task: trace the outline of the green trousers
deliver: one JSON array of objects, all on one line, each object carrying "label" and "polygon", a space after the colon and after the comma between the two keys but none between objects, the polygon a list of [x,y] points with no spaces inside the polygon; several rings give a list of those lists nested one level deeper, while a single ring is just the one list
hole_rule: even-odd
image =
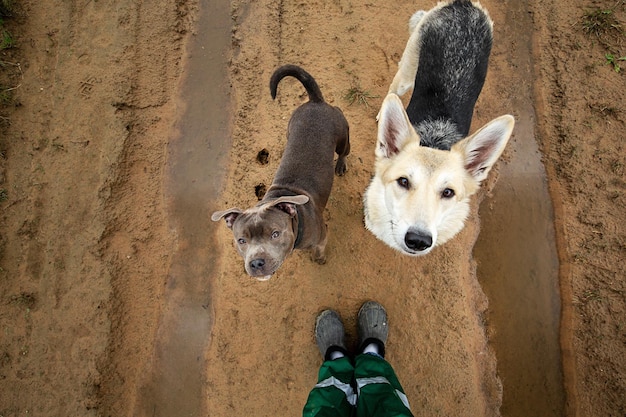
[{"label": "green trousers", "polygon": [[413,417],[405,394],[390,364],[379,356],[368,354],[361,354],[356,357],[354,366],[348,357],[324,362],[319,372],[317,384],[310,393],[303,411],[303,417]]}]

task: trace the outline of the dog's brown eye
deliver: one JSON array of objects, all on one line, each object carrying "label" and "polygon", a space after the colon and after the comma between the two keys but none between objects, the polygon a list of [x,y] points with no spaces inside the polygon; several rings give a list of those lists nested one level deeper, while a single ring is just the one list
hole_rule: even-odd
[{"label": "dog's brown eye", "polygon": [[237,243],[241,245],[246,244],[246,239],[242,238],[240,238],[236,241],[239,242]]},{"label": "dog's brown eye", "polygon": [[441,194],[442,198],[446,198],[447,199],[452,198],[455,194],[454,190],[453,190],[449,188],[445,188]]},{"label": "dog's brown eye", "polygon": [[407,189],[409,188],[410,184],[408,179],[404,177],[401,177],[397,179],[397,182],[400,187]]},{"label": "dog's brown eye", "polygon": [[278,238],[280,236],[280,232],[276,231],[274,231],[271,236],[274,239]]}]

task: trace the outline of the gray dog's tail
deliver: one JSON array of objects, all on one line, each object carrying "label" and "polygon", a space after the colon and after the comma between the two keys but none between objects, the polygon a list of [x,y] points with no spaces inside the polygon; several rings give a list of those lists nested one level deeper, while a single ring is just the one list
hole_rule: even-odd
[{"label": "gray dog's tail", "polygon": [[312,76],[303,69],[295,65],[284,65],[275,70],[270,80],[270,90],[272,98],[275,99],[279,82],[286,76],[291,76],[299,80],[303,84],[308,94],[310,102],[324,102],[324,99],[320,89],[317,83]]}]

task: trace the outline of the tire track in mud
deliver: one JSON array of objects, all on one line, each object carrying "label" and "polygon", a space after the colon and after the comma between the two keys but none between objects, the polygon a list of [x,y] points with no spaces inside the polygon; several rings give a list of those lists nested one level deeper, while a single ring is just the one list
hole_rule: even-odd
[{"label": "tire track in mud", "polygon": [[506,79],[492,81],[496,89],[505,92],[515,85],[515,93],[499,97],[516,117],[515,134],[507,146],[511,158],[500,167],[497,185],[480,207],[481,233],[473,251],[478,263],[478,278],[490,301],[490,307],[487,316],[490,340],[494,347],[498,361],[498,373],[503,381],[503,395],[502,414],[510,417],[532,415],[563,416],[564,395],[562,379],[561,350],[559,343],[559,317],[558,266],[554,231],[553,210],[546,184],[547,178],[535,132],[537,116],[533,86],[534,71],[532,34],[525,29],[532,26],[532,13],[526,1],[504,6],[499,4],[490,8],[490,13],[499,29],[492,53],[494,70],[506,65],[510,70]]},{"label": "tire track in mud", "polygon": [[[552,181],[558,177],[554,165],[547,160],[545,164],[548,176],[553,180],[548,182],[551,198],[554,208],[556,247],[558,253],[559,269],[559,287],[561,303],[560,322],[560,343],[563,373],[563,386],[565,398],[564,405],[564,412],[566,416],[579,417],[578,388],[573,340],[574,325],[573,290],[570,280],[571,274],[571,266],[567,258],[566,225],[563,218],[564,208],[563,196],[556,192]],[[564,101],[564,91],[560,83],[558,60],[554,53],[546,54],[547,49],[543,49],[542,40],[551,38],[550,28],[554,28],[557,14],[554,9],[555,5],[550,2],[541,1],[533,6],[535,23],[537,27],[533,40],[534,60],[545,64],[549,62],[551,68],[550,72],[542,70],[541,66],[536,64],[534,70],[537,80],[544,80],[533,84],[533,94],[535,98],[536,114],[541,115],[550,114],[554,120],[553,125],[558,137],[564,138],[565,133],[561,131],[563,126],[563,115],[557,112],[548,110],[551,106],[548,102],[545,90],[545,84],[550,83],[553,99],[560,101],[554,108],[563,109],[567,107]],[[549,136],[551,129],[546,126],[545,118],[538,118],[538,138],[542,141],[540,145],[544,154],[550,153],[545,147],[545,138]]]},{"label": "tire track in mud", "polygon": [[195,416],[206,415],[206,369],[205,356],[213,319],[212,287],[221,251],[215,244],[215,233],[207,213],[213,207],[223,180],[224,158],[228,153],[230,142],[229,124],[230,120],[225,48],[230,44],[231,31],[228,1],[201,4],[198,16],[196,36],[187,44],[184,75],[179,91],[179,109],[174,138],[168,146],[167,186],[169,217],[176,234],[176,248],[172,255],[154,349],[154,359],[146,368],[133,415],[166,416],[182,415]]},{"label": "tire track in mud", "polygon": [[180,74],[181,49],[182,41],[191,23],[190,9],[194,2],[130,2],[117,6],[120,26],[126,29],[128,38],[124,40],[124,52],[115,69],[119,99],[115,102],[116,116],[126,128],[118,154],[113,162],[113,172],[110,181],[99,191],[104,200],[104,210],[107,225],[98,246],[111,281],[112,291],[109,308],[111,330],[106,355],[102,357],[99,367],[103,376],[98,395],[104,415],[128,415],[134,409],[144,370],[151,362],[165,283],[175,237],[170,231],[166,213],[163,184],[167,144],[171,130],[175,106],[172,99]]}]

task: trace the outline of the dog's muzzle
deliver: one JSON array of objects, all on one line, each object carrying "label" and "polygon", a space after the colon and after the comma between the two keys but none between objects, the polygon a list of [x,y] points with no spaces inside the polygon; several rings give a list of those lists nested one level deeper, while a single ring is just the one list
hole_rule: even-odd
[{"label": "dog's muzzle", "polygon": [[270,259],[264,258],[257,258],[250,261],[247,266],[247,271],[250,276],[260,281],[264,281],[269,279],[273,275],[276,270],[276,266]]}]

